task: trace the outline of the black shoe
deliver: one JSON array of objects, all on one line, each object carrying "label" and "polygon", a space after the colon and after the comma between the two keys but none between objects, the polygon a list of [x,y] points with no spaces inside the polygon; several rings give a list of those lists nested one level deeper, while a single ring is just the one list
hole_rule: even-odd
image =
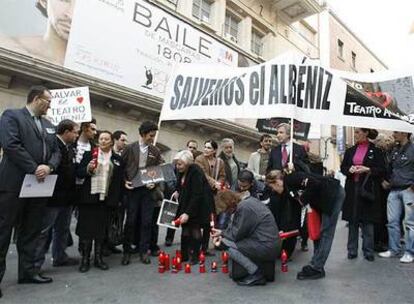
[{"label": "black shoe", "polygon": [[311,280],[320,279],[325,277],[325,270],[319,271],[315,269],[309,265],[308,265],[304,267],[303,267],[302,271],[297,274],[297,279],[300,280]]},{"label": "black shoe", "polygon": [[30,277],[20,278],[18,281],[19,284],[44,284],[53,282],[53,279],[49,277],[44,277],[38,274]]},{"label": "black shoe", "polygon": [[81,257],[82,255],[81,262],[79,267],[79,271],[82,273],[89,271],[90,267],[90,256],[92,248],[92,241],[84,240],[80,240],[79,245],[80,250],[81,248]]},{"label": "black shoe", "polygon": [[149,258],[148,254],[140,254],[140,259],[143,264],[149,264],[151,263],[150,256]]},{"label": "black shoe", "polygon": [[74,258],[70,258],[70,257],[63,261],[53,261],[53,267],[61,267],[70,266],[74,266],[79,264],[79,260]]},{"label": "black shoe", "polygon": [[131,254],[129,252],[125,252],[123,255],[122,259],[121,264],[125,266],[126,265],[130,264],[130,262]]},{"label": "black shoe", "polygon": [[165,246],[168,247],[172,246],[173,240],[167,239],[165,241]]},{"label": "black shoe", "polygon": [[373,255],[366,255],[368,256],[364,256],[364,257],[367,261],[372,262],[376,259],[375,258]]},{"label": "black shoe", "polygon": [[266,279],[260,269],[258,269],[254,274],[250,275],[250,274],[245,277],[239,281],[237,281],[237,284],[241,286],[246,286],[265,285],[266,283]]},{"label": "black shoe", "polygon": [[102,252],[103,246],[102,248],[102,243],[95,241],[95,245],[94,260],[94,266],[102,270],[108,270],[109,268],[107,264],[103,261],[102,256]]},{"label": "black shoe", "polygon": [[356,259],[357,258],[357,254],[354,254],[348,253],[347,257],[349,260]]},{"label": "black shoe", "polygon": [[306,244],[301,244],[301,251],[306,252],[309,250],[308,247],[308,245]]}]

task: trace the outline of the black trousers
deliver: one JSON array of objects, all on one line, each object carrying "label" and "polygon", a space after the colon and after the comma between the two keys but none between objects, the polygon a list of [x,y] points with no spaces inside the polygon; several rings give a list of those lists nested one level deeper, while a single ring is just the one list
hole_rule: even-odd
[{"label": "black trousers", "polygon": [[32,276],[38,273],[39,269],[35,266],[37,245],[42,226],[42,220],[45,213],[47,200],[45,199],[18,199],[18,193],[10,192],[0,192],[0,283],[4,275],[6,267],[6,257],[10,243],[13,225],[17,227],[17,241],[16,245],[18,253],[18,278],[21,279]]},{"label": "black trousers", "polygon": [[[160,210],[160,207],[154,207],[151,226],[151,236],[149,249],[152,251],[158,251],[159,249],[158,243],[159,227],[157,224],[157,222]],[[139,247],[140,241],[140,225],[136,225],[134,241],[135,246]],[[138,215],[138,220],[140,217],[140,215]]]},{"label": "black trousers", "polygon": [[151,197],[150,192],[146,187],[141,187],[133,190],[129,191],[128,196],[127,213],[124,231],[124,245],[123,243],[124,252],[128,252],[134,242],[135,238],[136,225],[139,225],[140,238],[139,249],[141,254],[146,254],[150,245],[152,225],[152,218],[154,210],[154,202]]}]

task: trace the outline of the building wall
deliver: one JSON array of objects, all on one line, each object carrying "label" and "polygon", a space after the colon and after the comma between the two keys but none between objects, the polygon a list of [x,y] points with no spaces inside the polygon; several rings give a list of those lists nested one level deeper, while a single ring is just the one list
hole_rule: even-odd
[{"label": "building wall", "polygon": [[[322,64],[328,65],[333,69],[341,70],[350,72],[361,73],[368,73],[372,70],[377,72],[388,68],[386,65],[350,30],[343,21],[338,18],[332,11],[327,10],[320,15],[321,21],[320,33],[321,33],[320,47],[321,51],[321,60]],[[335,144],[336,136],[336,128],[329,126],[322,126],[321,135],[321,155],[328,155],[324,163],[328,170],[338,171],[342,158],[337,151],[337,145]],[[353,137],[353,127],[345,127],[346,140],[345,141],[348,147],[354,144]],[[338,47],[338,38],[343,42],[343,57],[339,56]],[[356,54],[355,69],[352,65],[352,51]],[[327,143],[325,146],[325,140]]]},{"label": "building wall", "polygon": [[[380,71],[387,68],[384,63],[379,60],[371,50],[370,50],[334,15],[330,13],[329,23],[331,39],[330,42],[331,53],[330,62],[330,66],[333,68],[346,71],[361,73],[369,73],[372,71]],[[343,55],[341,58],[338,53],[338,46],[337,44],[339,38],[343,43]],[[352,52],[356,53],[356,60],[355,69],[352,65]]]}]

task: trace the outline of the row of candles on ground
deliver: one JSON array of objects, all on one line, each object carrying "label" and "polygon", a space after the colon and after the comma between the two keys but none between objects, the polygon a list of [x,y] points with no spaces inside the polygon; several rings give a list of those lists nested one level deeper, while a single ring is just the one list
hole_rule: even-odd
[{"label": "row of candles on ground", "polygon": [[[160,252],[158,259],[159,263],[158,264],[158,272],[163,273],[171,270],[172,273],[177,273],[182,270],[182,258],[180,250],[176,250],[176,256],[170,258],[170,255],[164,252]],[[225,250],[221,254],[221,273],[229,273],[228,263],[229,259],[229,255]],[[199,266],[199,273],[206,273],[206,264],[205,266],[206,259],[205,254],[201,251],[198,258]],[[212,261],[211,266],[211,272],[218,272],[218,264],[216,261]],[[185,263],[184,268],[184,273],[191,273],[191,263]]]},{"label": "row of candles on ground", "polygon": [[[159,260],[158,271],[159,273],[163,273],[166,271],[170,271],[170,255],[164,252],[160,252],[158,260]],[[182,270],[182,258],[180,250],[176,250],[176,256],[172,258],[171,263],[171,269],[172,273],[177,273]],[[221,268],[222,273],[228,273],[229,271],[228,267],[229,255],[225,250],[221,254],[221,259],[222,263]],[[287,264],[288,260],[288,256],[286,251],[282,249],[281,258],[281,272],[288,272],[288,266]],[[206,258],[204,253],[200,251],[199,260],[199,273],[206,273],[206,268],[205,264]],[[218,265],[216,261],[212,261],[211,266],[211,272],[218,272]],[[184,273],[191,273],[191,264],[186,262],[184,269]]]}]

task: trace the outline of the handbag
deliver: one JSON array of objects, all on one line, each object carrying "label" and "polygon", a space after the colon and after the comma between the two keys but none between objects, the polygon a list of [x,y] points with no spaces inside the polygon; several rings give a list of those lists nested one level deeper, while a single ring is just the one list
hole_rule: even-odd
[{"label": "handbag", "polygon": [[[371,173],[367,173],[360,187],[359,192],[359,196],[365,200],[369,202],[375,202],[376,197],[375,196],[375,192],[373,188],[373,183],[372,179],[370,180]],[[370,181],[370,183],[367,182]]]},{"label": "handbag", "polygon": [[319,240],[320,239],[321,229],[321,218],[320,214],[316,210],[311,208],[312,207],[307,206],[307,223],[309,239],[313,241]]}]

